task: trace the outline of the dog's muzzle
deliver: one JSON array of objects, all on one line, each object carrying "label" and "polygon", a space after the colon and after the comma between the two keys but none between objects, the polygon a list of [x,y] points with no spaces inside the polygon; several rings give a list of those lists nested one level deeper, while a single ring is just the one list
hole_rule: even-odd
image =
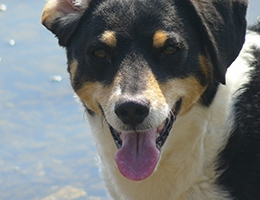
[{"label": "dog's muzzle", "polygon": [[181,101],[180,99],[173,107],[168,116],[162,124],[158,127],[154,127],[148,130],[137,130],[138,125],[142,124],[149,115],[150,110],[150,106],[149,102],[145,101],[122,101],[117,103],[114,110],[117,117],[127,126],[131,127],[131,131],[119,131],[110,126],[110,130],[118,150],[115,156],[115,160],[117,164],[118,168],[122,175],[131,180],[136,180],[134,181],[142,180],[148,177],[152,174],[156,167],[160,156],[160,151],[162,147],[166,141],[171,130],[179,110],[181,106]]}]

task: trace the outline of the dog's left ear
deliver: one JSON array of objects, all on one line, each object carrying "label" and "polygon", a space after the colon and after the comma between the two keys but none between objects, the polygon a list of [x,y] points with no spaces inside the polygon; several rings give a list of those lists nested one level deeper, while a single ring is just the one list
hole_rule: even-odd
[{"label": "dog's left ear", "polygon": [[247,0],[187,0],[182,0],[188,2],[189,5],[187,6],[189,14],[191,14],[191,19],[194,24],[198,27],[200,36],[210,57],[211,62],[214,69],[214,75],[215,79],[225,85],[225,74],[227,69],[236,58],[238,55],[243,45],[245,39],[246,27],[246,20]]},{"label": "dog's left ear", "polygon": [[62,46],[65,46],[69,43],[71,36],[76,28],[78,24],[80,17],[82,16],[89,5],[91,0],[48,0],[44,8],[42,15],[41,21],[44,26],[56,35],[59,40],[59,44]]}]

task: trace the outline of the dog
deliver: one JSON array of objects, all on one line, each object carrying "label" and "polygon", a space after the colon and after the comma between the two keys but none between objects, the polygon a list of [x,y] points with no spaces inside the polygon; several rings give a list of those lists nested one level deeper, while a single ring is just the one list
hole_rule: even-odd
[{"label": "dog", "polygon": [[245,17],[248,3],[246,0],[207,1],[199,0],[49,0],[45,5],[42,16],[42,24],[55,34],[61,46],[66,48],[68,67],[72,87],[85,108],[99,155],[101,175],[112,198],[118,200],[260,200],[260,194],[260,24],[248,28]]}]

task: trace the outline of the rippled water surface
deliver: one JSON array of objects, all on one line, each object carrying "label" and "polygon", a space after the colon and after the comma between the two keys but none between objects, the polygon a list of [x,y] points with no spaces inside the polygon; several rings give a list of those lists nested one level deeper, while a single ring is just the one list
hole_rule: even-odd
[{"label": "rippled water surface", "polygon": [[[0,200],[63,199],[68,194],[72,195],[68,199],[87,199],[91,200],[102,199],[108,199],[96,165],[97,156],[88,125],[80,104],[75,101],[66,70],[66,63],[64,50],[58,46],[57,41],[52,34],[45,29],[40,23],[40,17],[45,1],[41,0],[8,0],[0,1]],[[248,19],[252,24],[260,13],[260,0],[252,0],[249,12]]]}]

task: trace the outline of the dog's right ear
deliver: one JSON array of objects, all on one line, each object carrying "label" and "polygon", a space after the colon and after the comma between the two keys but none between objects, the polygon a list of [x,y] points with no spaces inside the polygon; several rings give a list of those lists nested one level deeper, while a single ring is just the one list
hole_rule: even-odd
[{"label": "dog's right ear", "polygon": [[91,0],[48,0],[44,8],[42,15],[41,21],[44,26],[57,36],[59,43],[61,46],[65,46],[69,43],[71,36],[76,28],[78,24],[80,18],[84,13],[88,7]]}]

